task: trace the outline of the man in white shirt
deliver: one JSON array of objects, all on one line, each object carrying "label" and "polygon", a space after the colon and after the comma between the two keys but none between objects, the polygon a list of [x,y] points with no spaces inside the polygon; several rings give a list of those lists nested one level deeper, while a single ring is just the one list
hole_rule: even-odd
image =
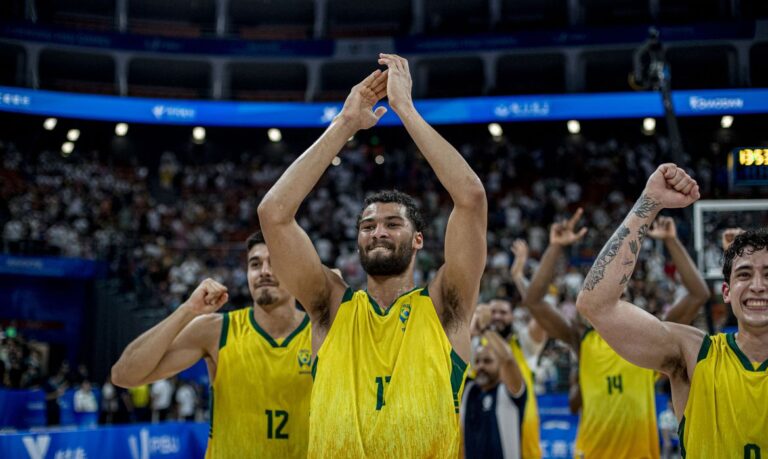
[{"label": "man in white shirt", "polygon": [[155,423],[167,420],[169,416],[171,404],[173,396],[173,384],[167,379],[162,379],[155,382],[151,385],[152,422]]}]

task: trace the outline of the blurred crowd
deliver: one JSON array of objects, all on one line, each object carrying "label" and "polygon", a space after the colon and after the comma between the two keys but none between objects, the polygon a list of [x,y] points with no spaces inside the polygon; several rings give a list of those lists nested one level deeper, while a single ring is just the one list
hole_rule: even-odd
[{"label": "blurred crowd", "polygon": [[[179,305],[203,277],[213,277],[230,289],[231,307],[243,307],[251,302],[246,280],[244,239],[258,227],[256,209],[261,198],[294,156],[243,154],[236,158],[190,162],[183,153],[165,152],[155,163],[120,162],[103,152],[79,153],[66,157],[55,151],[22,151],[12,142],[0,140],[0,226],[4,253],[76,257],[106,260],[112,274],[155,307],[172,309]],[[530,274],[546,245],[550,223],[569,217],[578,207],[584,207],[583,225],[590,229],[584,240],[569,253],[569,261],[551,290],[567,315],[575,314],[574,300],[593,258],[631,206],[652,170],[668,155],[665,138],[649,138],[629,144],[610,138],[599,142],[570,138],[546,147],[532,147],[510,142],[503,138],[453,143],[484,181],[489,201],[488,262],[481,288],[481,301],[496,297],[519,298],[508,274],[513,258],[510,248],[515,238],[526,240],[532,256],[526,269]],[[365,193],[394,185],[418,198],[426,218],[425,249],[417,255],[416,284],[424,284],[441,264],[444,231],[452,204],[413,143],[385,143],[372,136],[364,140],[351,140],[303,205],[298,221],[311,237],[323,262],[340,269],[347,283],[360,288],[365,278],[356,253],[356,220]],[[664,259],[661,244],[646,240],[644,258],[627,290],[632,302],[659,313],[679,294],[669,262]],[[703,155],[690,164],[705,198],[717,190],[726,189],[724,172]],[[567,376],[556,372],[568,364],[555,344],[541,355],[548,379],[540,384],[557,390],[567,384]],[[5,345],[6,375],[20,388],[34,376],[19,377],[15,345]],[[678,219],[678,233],[683,241],[691,240],[690,219]],[[720,264],[716,241],[706,257],[711,263]],[[27,361],[35,362],[35,351],[30,351]]]}]

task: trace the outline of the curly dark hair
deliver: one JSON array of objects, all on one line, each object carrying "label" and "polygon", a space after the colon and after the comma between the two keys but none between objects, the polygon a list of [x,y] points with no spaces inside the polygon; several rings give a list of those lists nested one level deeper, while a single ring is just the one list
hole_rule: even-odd
[{"label": "curly dark hair", "polygon": [[266,242],[261,231],[257,230],[248,237],[246,241],[247,251],[249,252],[255,245],[262,244],[266,244]]},{"label": "curly dark hair", "polygon": [[730,247],[725,252],[722,272],[726,282],[730,282],[733,261],[735,257],[740,257],[746,253],[750,254],[761,250],[768,249],[768,230],[764,229],[746,231],[736,236]]},{"label": "curly dark hair", "polygon": [[373,203],[396,203],[402,205],[406,208],[406,213],[407,217],[418,232],[423,232],[425,225],[424,219],[416,201],[412,196],[397,190],[383,190],[370,195],[366,198],[363,205],[363,209],[358,216],[356,225],[359,230],[363,210]]}]

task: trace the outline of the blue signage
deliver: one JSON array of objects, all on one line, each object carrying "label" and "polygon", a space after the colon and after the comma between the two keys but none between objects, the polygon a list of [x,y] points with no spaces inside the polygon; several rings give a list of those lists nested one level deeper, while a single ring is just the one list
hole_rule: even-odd
[{"label": "blue signage", "polygon": [[[253,102],[209,101],[135,98],[97,95],[85,95],[0,86],[0,111],[36,115],[121,122],[214,126],[253,127],[325,127],[341,110],[342,103]],[[660,95],[652,92],[627,92],[619,93],[484,97],[416,101],[417,108],[427,121],[433,124],[464,124],[471,123],[655,117],[664,116]],[[721,90],[690,90],[673,92],[673,99],[678,116],[730,115],[768,113],[768,89],[725,89]],[[379,125],[389,126],[402,124],[391,109],[381,120]]]}]

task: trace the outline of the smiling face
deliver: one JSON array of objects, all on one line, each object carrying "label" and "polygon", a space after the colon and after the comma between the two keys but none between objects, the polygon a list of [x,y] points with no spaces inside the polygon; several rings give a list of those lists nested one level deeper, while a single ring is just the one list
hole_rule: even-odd
[{"label": "smiling face", "polygon": [[405,206],[397,203],[386,203],[374,202],[367,206],[361,215],[358,232],[358,247],[361,263],[367,274],[373,276],[389,276],[402,274],[411,266],[417,250],[423,248],[423,237],[421,233],[416,231],[408,218]]},{"label": "smiling face", "polygon": [[498,360],[492,352],[486,347],[480,347],[476,355],[475,367],[476,373],[475,381],[484,391],[495,386],[499,381],[500,366]]},{"label": "smiling face", "polygon": [[733,258],[729,282],[723,284],[722,289],[724,301],[731,304],[734,313],[740,325],[746,325],[752,328],[768,328],[768,248],[757,250],[751,247],[746,247],[742,254]]},{"label": "smiling face", "polygon": [[268,250],[266,244],[260,243],[253,246],[248,253],[248,263],[247,274],[249,289],[253,300],[256,305],[264,308],[285,303],[290,298],[290,294],[285,290],[280,287],[280,283],[274,275],[272,271]]}]

